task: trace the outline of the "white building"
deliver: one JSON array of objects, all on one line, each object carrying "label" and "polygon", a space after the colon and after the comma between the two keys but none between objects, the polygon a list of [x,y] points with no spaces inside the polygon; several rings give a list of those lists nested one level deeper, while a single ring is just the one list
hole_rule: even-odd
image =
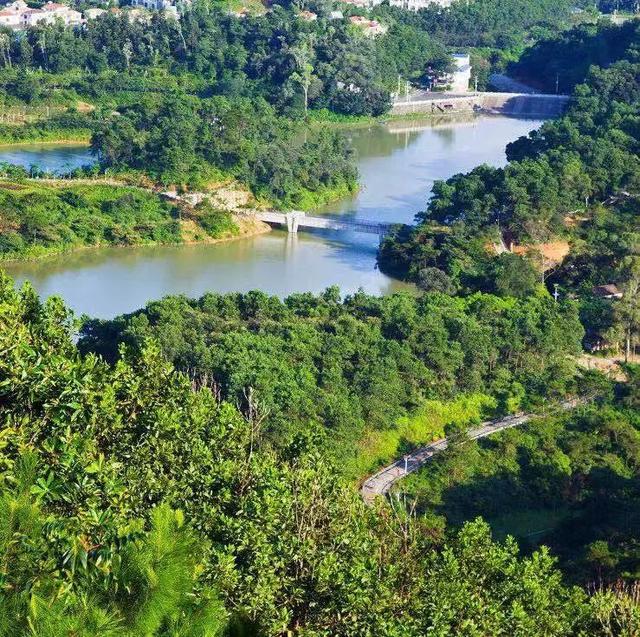
[{"label": "white building", "polygon": [[95,20],[100,16],[107,13],[106,9],[98,8],[87,8],[83,14],[86,20]]},{"label": "white building", "polygon": [[191,0],[131,0],[131,6],[144,8],[148,10],[153,10],[176,13],[182,13],[184,8],[191,4]]},{"label": "white building", "polygon": [[421,9],[424,9],[433,4],[442,7],[449,7],[453,0],[390,0],[390,5],[396,7],[401,8],[406,10],[417,11]]},{"label": "white building", "polygon": [[353,25],[361,29],[364,35],[368,37],[376,37],[385,34],[389,28],[377,21],[361,16],[349,16],[349,22]]},{"label": "white building", "polygon": [[[82,14],[79,12],[65,5],[53,2],[47,2],[40,10],[45,16],[44,21],[47,23],[52,23],[58,20],[62,21],[66,26],[76,26],[82,24]],[[42,21],[38,15],[37,21]]]},{"label": "white building", "polygon": [[32,9],[22,0],[18,0],[5,6],[0,12],[0,25],[4,26],[17,30],[29,28],[41,23],[49,24],[60,21],[67,26],[76,26],[82,24],[82,17],[81,13],[72,9],[65,5],[52,2],[48,2],[40,9]]}]

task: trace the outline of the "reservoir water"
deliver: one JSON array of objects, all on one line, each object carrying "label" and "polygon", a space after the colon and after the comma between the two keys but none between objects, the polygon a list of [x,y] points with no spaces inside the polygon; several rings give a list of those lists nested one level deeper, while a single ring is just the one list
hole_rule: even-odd
[{"label": "reservoir water", "polygon": [[49,173],[58,174],[67,173],[77,168],[92,164],[94,160],[87,146],[71,144],[20,144],[16,145],[0,147],[0,162],[18,165],[28,170],[33,167]]},{"label": "reservoir water", "polygon": [[[319,292],[331,285],[339,285],[344,294],[361,288],[372,294],[385,294],[408,287],[376,270],[377,237],[365,234],[337,233],[333,231],[301,232],[295,237],[279,230],[267,234],[220,244],[87,250],[36,262],[4,264],[5,269],[19,283],[29,279],[42,296],[60,295],[75,312],[106,318],[137,309],[150,300],[169,294],[200,295],[207,291],[245,291],[256,289],[281,296],[303,291]],[[505,144],[541,125],[540,121],[478,115],[467,121],[430,122],[401,121],[345,131],[357,154],[362,188],[357,195],[325,207],[321,213],[393,222],[411,222],[416,212],[424,209],[434,180],[446,178],[482,163],[498,166],[505,164]],[[19,153],[31,152],[30,162],[55,170],[51,153],[62,153],[61,147],[41,146],[36,157],[32,148],[0,149],[0,161],[9,161],[7,152],[20,159]]]}]

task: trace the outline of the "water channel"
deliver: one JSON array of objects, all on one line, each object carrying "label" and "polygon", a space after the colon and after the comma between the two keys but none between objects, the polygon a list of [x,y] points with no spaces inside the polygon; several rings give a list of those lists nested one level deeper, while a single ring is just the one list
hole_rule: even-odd
[{"label": "water channel", "polygon": [[[258,289],[281,296],[300,291],[318,292],[336,283],[345,294],[361,288],[372,294],[385,294],[408,287],[379,272],[374,265],[378,240],[374,235],[322,231],[291,236],[282,231],[274,231],[264,235],[220,244],[87,250],[35,262],[5,264],[5,268],[18,284],[28,278],[43,297],[58,293],[77,312],[107,318],[137,309],[150,300],[169,294],[200,295],[207,291],[225,292]],[[502,117],[478,116],[466,121],[431,122],[401,121],[345,131],[357,154],[362,187],[358,195],[323,208],[322,213],[393,222],[410,222],[416,212],[424,208],[434,180],[465,172],[479,164],[504,165],[506,144],[540,125],[541,121]],[[73,162],[87,163],[89,152],[76,146],[0,149],[0,161],[10,161],[57,170]]]}]

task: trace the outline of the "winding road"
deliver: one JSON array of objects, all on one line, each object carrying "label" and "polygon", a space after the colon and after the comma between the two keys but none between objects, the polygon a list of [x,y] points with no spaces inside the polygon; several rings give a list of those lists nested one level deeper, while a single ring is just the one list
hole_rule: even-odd
[{"label": "winding road", "polygon": [[[437,454],[445,450],[450,442],[445,438],[413,451],[365,480],[361,488],[361,495],[366,504],[372,504],[376,497],[385,495],[394,484],[409,474],[419,469]],[[475,428],[468,430],[467,438],[473,440],[485,437],[506,429],[518,426],[528,422],[541,414],[520,414],[485,422]],[[586,402],[588,399],[573,399],[562,402],[557,406],[562,410],[568,410]]]}]

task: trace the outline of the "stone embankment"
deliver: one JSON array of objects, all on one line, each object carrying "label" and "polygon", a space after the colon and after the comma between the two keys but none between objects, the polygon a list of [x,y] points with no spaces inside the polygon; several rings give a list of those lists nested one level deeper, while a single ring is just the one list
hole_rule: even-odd
[{"label": "stone embankment", "polygon": [[425,114],[441,115],[446,113],[479,112],[528,117],[550,118],[557,117],[563,113],[569,101],[569,96],[521,93],[499,93],[495,92],[459,94],[429,93],[421,91],[412,95],[407,99],[402,99],[395,102],[390,113],[394,115]]}]

